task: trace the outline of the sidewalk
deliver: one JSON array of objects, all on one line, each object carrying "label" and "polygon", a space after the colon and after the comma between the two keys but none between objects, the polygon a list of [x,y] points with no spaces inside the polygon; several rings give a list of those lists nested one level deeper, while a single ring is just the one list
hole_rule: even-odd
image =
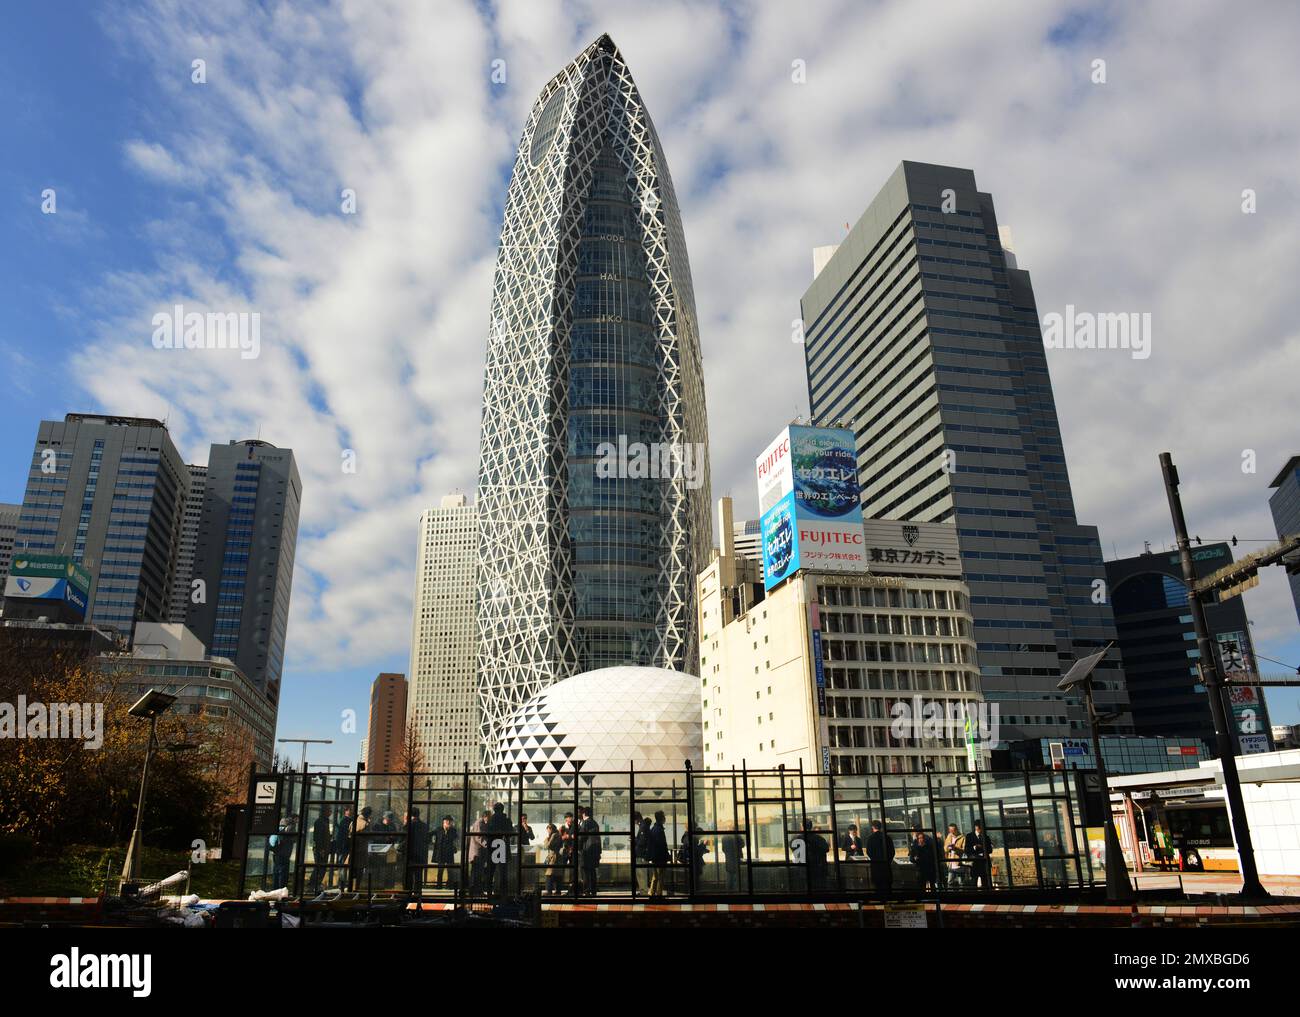
[{"label": "sidewalk", "polygon": [[[1235,872],[1206,872],[1202,873],[1182,872],[1162,872],[1148,868],[1144,873],[1129,872],[1130,879],[1135,889],[1152,890],[1167,888],[1176,889],[1180,880],[1185,892],[1192,894],[1229,894],[1237,892],[1241,886],[1240,875]],[[1261,881],[1269,893],[1278,896],[1300,897],[1300,875],[1288,876],[1262,876]]]}]

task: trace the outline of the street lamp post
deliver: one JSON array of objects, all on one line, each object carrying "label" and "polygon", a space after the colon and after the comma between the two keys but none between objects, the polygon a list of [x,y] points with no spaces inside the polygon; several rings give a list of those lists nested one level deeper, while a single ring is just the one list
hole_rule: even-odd
[{"label": "street lamp post", "polygon": [[1103,810],[1105,849],[1106,897],[1109,902],[1126,903],[1135,899],[1120,841],[1115,827],[1108,784],[1108,777],[1101,748],[1100,725],[1104,718],[1097,712],[1094,695],[1092,674],[1097,665],[1110,649],[1111,643],[1099,651],[1077,660],[1058,684],[1058,689],[1066,692],[1081,686],[1085,698],[1098,777]]},{"label": "street lamp post", "polygon": [[300,772],[306,774],[306,756],[308,744],[332,744],[332,739],[292,738],[278,738],[279,743],[301,743],[302,747],[301,764]]},{"label": "street lamp post", "polygon": [[136,816],[121,875],[122,881],[134,881],[138,876],[142,846],[142,825],[152,758],[156,747],[157,720],[176,700],[177,696],[151,689],[127,710],[129,715],[149,720],[150,728],[137,804]]},{"label": "street lamp post", "polygon": [[1172,518],[1182,571],[1197,640],[1200,671],[1208,693],[1216,737],[1216,744],[1243,881],[1240,896],[1245,899],[1260,899],[1269,896],[1259,879],[1235,758],[1236,751],[1223,700],[1224,682],[1220,673],[1205,614],[1205,607],[1197,588],[1188,532],[1179,492],[1179,478],[1170,453],[1161,452],[1159,458]]}]

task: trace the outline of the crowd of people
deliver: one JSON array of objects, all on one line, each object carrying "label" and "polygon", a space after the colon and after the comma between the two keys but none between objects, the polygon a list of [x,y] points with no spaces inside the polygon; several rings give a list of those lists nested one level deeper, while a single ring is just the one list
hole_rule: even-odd
[{"label": "crowd of people", "polygon": [[[537,887],[544,896],[596,896],[601,888],[601,865],[606,837],[622,837],[601,828],[588,805],[564,814],[561,824],[547,823],[539,835],[524,813],[513,823],[501,801],[475,814],[463,839],[452,814],[443,815],[431,829],[416,806],[408,808],[399,820],[397,812],[364,806],[355,814],[352,804],[321,807],[309,829],[312,856],[307,889],[319,893],[326,875],[333,871],[332,886],[352,882],[359,887],[463,890],[460,851],[464,849],[464,892],[470,896],[503,896],[509,893],[514,854],[529,853],[528,869],[538,872]],[[689,829],[673,844],[665,827],[665,812],[631,813],[631,879],[638,892],[655,899],[670,893],[670,869],[690,870],[696,888],[704,885],[706,857],[716,852],[715,889],[742,891],[746,838],[735,830],[713,834],[716,844]],[[994,845],[981,820],[965,834],[952,822],[940,840],[916,825],[904,845],[916,888],[925,893],[945,889],[990,889]],[[871,820],[865,836],[851,823],[837,845],[844,863],[866,865],[873,893],[892,894],[899,848],[879,820]],[[830,841],[807,819],[790,840],[790,860],[806,867],[813,891],[831,889]],[[295,817],[287,817],[267,843],[274,886],[288,885],[297,830]],[[1043,858],[1044,876],[1064,882],[1064,863]]]},{"label": "crowd of people", "polygon": [[[913,829],[907,843],[907,858],[914,870],[916,887],[923,892],[932,892],[938,889],[990,889],[993,845],[982,821],[977,820],[970,831],[963,834],[956,823],[950,823],[941,843],[918,826]],[[865,862],[869,867],[871,888],[878,893],[889,895],[894,887],[894,866],[898,848],[879,820],[869,822],[870,832],[865,839],[861,837],[856,824],[850,824],[841,844],[844,856],[848,862]]]}]

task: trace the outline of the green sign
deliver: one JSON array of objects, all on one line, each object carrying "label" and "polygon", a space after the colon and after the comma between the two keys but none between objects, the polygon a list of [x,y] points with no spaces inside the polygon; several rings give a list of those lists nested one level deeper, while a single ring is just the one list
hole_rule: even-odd
[{"label": "green sign", "polygon": [[12,560],[9,575],[18,576],[65,579],[72,585],[76,586],[85,595],[89,594],[91,583],[90,574],[66,556],[43,555],[29,555],[15,550]]}]

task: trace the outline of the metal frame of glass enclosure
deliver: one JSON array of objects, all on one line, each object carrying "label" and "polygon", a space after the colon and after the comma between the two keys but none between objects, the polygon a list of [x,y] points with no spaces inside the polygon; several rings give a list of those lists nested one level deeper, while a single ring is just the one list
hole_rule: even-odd
[{"label": "metal frame of glass enclosure", "polygon": [[[990,889],[1037,891],[1093,886],[1095,874],[1070,773],[1061,770],[835,776],[794,769],[574,772],[543,778],[485,772],[369,774],[359,767],[355,773],[311,772],[299,772],[250,774],[247,841],[240,890],[287,888],[291,897],[309,898],[327,890],[412,895],[428,900],[488,901],[550,891],[558,898],[647,900],[655,865],[637,855],[633,813],[652,818],[662,810],[669,859],[658,874],[663,892],[655,901],[876,898],[887,896],[866,860],[845,855],[845,836],[851,823],[865,842],[875,819],[894,845],[891,897],[918,897],[920,886],[908,850],[917,829],[933,840],[938,864],[937,895],[957,897]],[[980,819],[993,845],[982,888],[975,886],[975,863],[945,858],[943,840],[949,822],[967,835]],[[547,823],[562,827],[566,813],[573,816],[572,850],[551,865],[544,850]],[[499,802],[503,818],[480,831],[473,824]],[[582,808],[590,808],[600,833],[579,830]],[[519,822],[526,813],[534,839],[526,840]],[[598,856],[593,896],[589,863]],[[406,821],[411,809],[418,810],[419,823]],[[367,808],[367,826],[354,821]],[[348,807],[353,823],[339,824]],[[450,819],[446,835],[434,834]]]}]

